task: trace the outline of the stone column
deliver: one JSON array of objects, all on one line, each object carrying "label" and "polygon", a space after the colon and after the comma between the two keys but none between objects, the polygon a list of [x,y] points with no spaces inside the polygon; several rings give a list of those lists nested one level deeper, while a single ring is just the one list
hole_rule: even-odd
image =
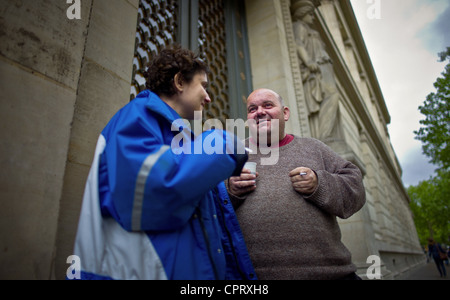
[{"label": "stone column", "polygon": [[53,278],[63,279],[69,266],[66,262],[67,257],[72,254],[85,182],[89,171],[98,137],[105,125],[116,112],[130,101],[130,95],[137,19],[139,0],[103,0],[101,1],[93,1],[86,37],[86,43],[84,55],[81,67],[81,74],[77,89],[74,115],[70,134],[69,147],[64,178],[64,183],[61,200],[56,245],[56,252]]},{"label": "stone column", "polygon": [[85,0],[78,11],[82,19],[69,19],[66,13],[69,7],[66,1],[37,0],[33,1],[0,1],[0,89],[1,93],[0,112],[0,279],[8,279],[43,280],[51,278],[51,268],[60,207],[60,203],[72,121],[85,44],[85,32],[88,24],[91,1]]}]

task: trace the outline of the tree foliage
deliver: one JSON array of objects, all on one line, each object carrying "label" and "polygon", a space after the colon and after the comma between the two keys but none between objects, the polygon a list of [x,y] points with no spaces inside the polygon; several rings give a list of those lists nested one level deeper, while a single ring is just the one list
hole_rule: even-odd
[{"label": "tree foliage", "polygon": [[443,243],[447,243],[450,236],[450,172],[439,169],[437,176],[421,182],[416,186],[410,186],[407,190],[409,196],[411,200],[410,206],[414,216],[414,220],[421,244],[426,244],[427,237],[432,237],[437,241]]},{"label": "tree foliage", "polygon": [[[448,63],[442,75],[442,78],[438,78],[434,85],[436,92],[428,95],[423,105],[418,107],[420,111],[426,118],[419,123],[424,126],[417,131],[414,131],[416,138],[423,143],[422,148],[425,155],[431,158],[432,163],[444,169],[448,169],[450,165],[450,79],[450,63]],[[450,59],[450,46],[446,51],[439,54],[441,62]]]},{"label": "tree foliage", "polygon": [[[410,186],[407,191],[411,200],[410,205],[421,244],[426,244],[426,240],[429,236],[441,243],[450,243],[450,61],[446,66],[441,78],[438,78],[434,85],[436,92],[428,95],[423,105],[418,107],[420,111],[426,118],[419,123],[424,126],[414,132],[417,139],[422,141],[422,146],[424,154],[430,158],[432,163],[439,166],[436,175],[428,180],[422,181],[416,186]],[[438,54],[442,62],[450,58],[450,46],[446,51]]]}]

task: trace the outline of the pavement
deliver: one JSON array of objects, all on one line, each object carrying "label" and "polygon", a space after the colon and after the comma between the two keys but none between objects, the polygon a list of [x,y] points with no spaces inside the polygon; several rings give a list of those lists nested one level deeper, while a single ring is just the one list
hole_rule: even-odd
[{"label": "pavement", "polygon": [[445,268],[446,268],[447,276],[441,278],[438,270],[432,258],[429,262],[421,266],[416,268],[407,274],[401,275],[395,279],[398,280],[450,280],[450,266],[444,264]]}]

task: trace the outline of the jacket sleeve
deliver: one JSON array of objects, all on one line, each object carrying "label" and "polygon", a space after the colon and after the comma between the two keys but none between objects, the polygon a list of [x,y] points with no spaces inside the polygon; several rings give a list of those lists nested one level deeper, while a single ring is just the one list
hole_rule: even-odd
[{"label": "jacket sleeve", "polygon": [[[151,125],[149,120],[142,120],[134,124],[123,124],[117,125],[114,134],[109,134],[110,138],[106,149],[102,156],[101,169],[104,185],[102,196],[102,212],[106,211],[120,223],[125,230],[132,231],[177,230],[188,222],[201,199],[205,197],[206,193],[234,172],[240,156],[226,149],[235,143],[235,137],[225,131],[219,130],[205,132],[195,140],[193,144],[203,143],[206,138],[215,141],[215,152],[208,154],[206,150],[196,154],[176,153],[172,151],[171,146],[164,143],[156,120]],[[220,146],[223,148],[222,155],[219,150]]]},{"label": "jacket sleeve", "polygon": [[347,219],[362,208],[366,201],[362,175],[358,167],[350,162],[345,160],[335,153],[326,145],[322,154],[326,168],[322,170],[314,170],[318,179],[318,185],[314,193],[308,196],[303,196],[307,200],[314,203],[319,207],[329,213],[343,219]]}]

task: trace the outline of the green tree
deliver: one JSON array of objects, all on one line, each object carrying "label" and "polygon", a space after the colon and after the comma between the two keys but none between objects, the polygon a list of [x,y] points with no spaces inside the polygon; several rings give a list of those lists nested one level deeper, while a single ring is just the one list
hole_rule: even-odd
[{"label": "green tree", "polygon": [[426,244],[426,238],[431,237],[440,242],[447,243],[450,235],[450,172],[439,169],[437,176],[421,182],[416,186],[410,186],[407,190],[409,196],[411,200],[410,205],[414,218],[415,224],[421,244]]},{"label": "green tree", "polygon": [[410,205],[421,244],[426,244],[426,240],[429,236],[442,243],[448,243],[450,238],[450,122],[450,46],[446,51],[439,53],[440,61],[444,62],[449,59],[441,78],[438,78],[434,84],[437,92],[428,95],[423,105],[419,107],[420,112],[425,115],[425,119],[420,121],[421,127],[418,131],[414,131],[417,139],[422,141],[422,146],[424,154],[430,158],[432,163],[439,166],[436,175],[428,180],[422,181],[416,186],[410,186],[407,191],[411,200]]},{"label": "green tree", "polygon": [[[418,107],[420,111],[426,118],[419,123],[425,126],[414,132],[417,137],[415,138],[423,142],[422,148],[425,155],[431,158],[432,163],[444,169],[448,169],[450,165],[450,79],[450,64],[449,62],[446,66],[441,78],[438,78],[434,85],[436,92],[428,95],[423,105]],[[439,54],[440,60],[443,62],[448,59],[450,60],[450,47],[445,51]]]}]

